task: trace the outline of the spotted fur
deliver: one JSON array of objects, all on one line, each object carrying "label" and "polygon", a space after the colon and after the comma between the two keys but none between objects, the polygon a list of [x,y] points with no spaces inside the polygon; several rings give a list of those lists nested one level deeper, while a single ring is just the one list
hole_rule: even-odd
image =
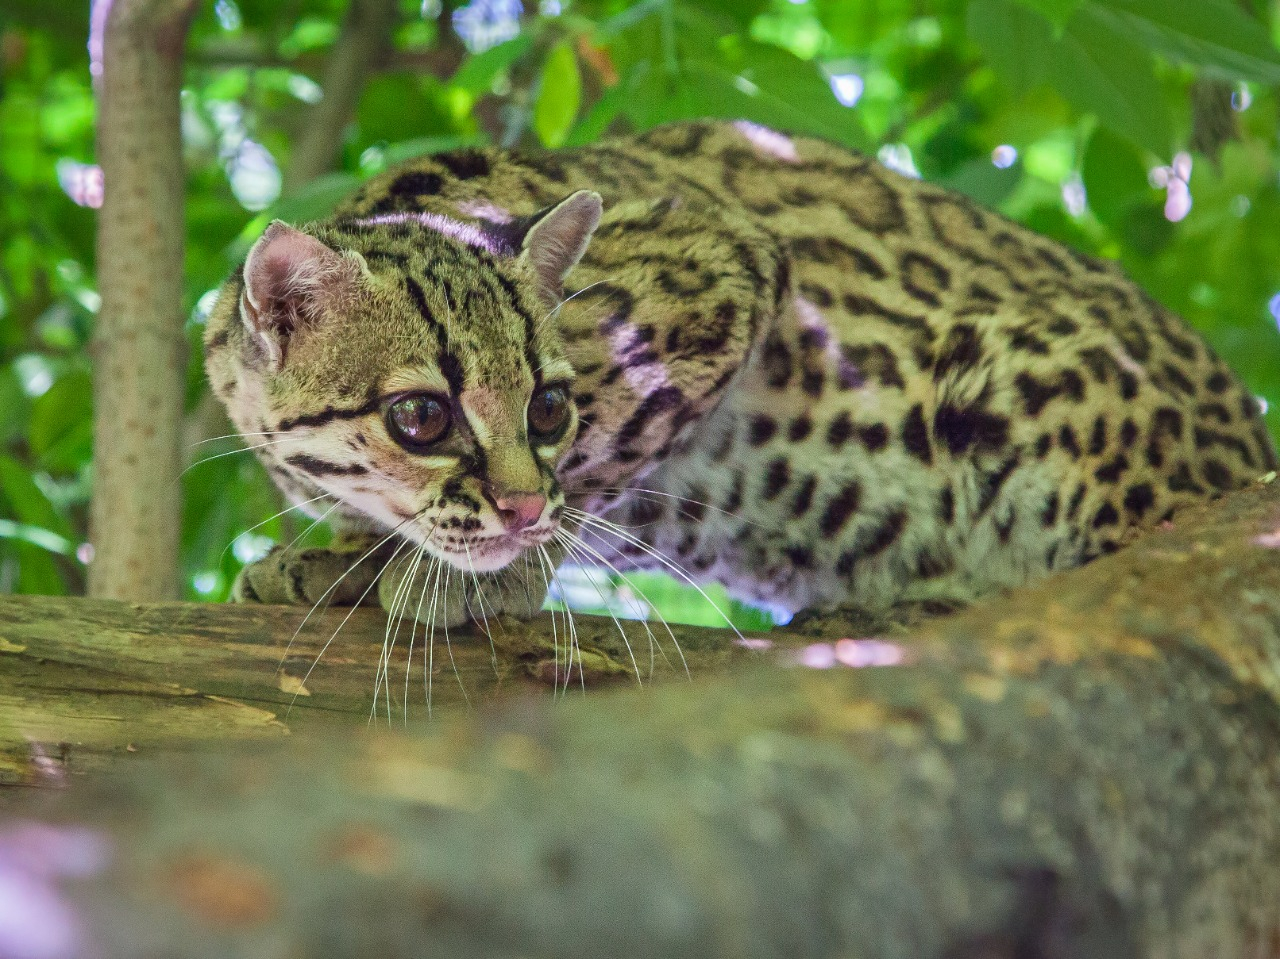
[{"label": "spotted fur", "polygon": [[[302,231],[354,265],[353,280],[298,320],[298,341],[272,373],[246,330],[243,275],[229,281],[206,334],[210,380],[242,431],[286,434],[259,455],[295,502],[322,495],[346,524],[380,534],[421,513],[404,534],[432,545],[423,528],[444,525],[456,545],[491,533],[492,511],[478,491],[494,472],[515,471],[550,494],[547,524],[563,523],[562,506],[622,524],[626,539],[590,523],[581,530],[597,556],[621,566],[652,567],[659,552],[702,581],[720,581],[739,597],[793,611],[847,603],[879,608],[902,599],[967,599],[1114,551],[1133,530],[1161,521],[1189,502],[1234,489],[1277,464],[1255,400],[1198,336],[1107,262],[1087,257],[932,185],[904,178],[843,148],[742,123],[682,123],[580,149],[529,155],[477,148],[411,161],[366,184],[330,219]],[[387,396],[429,383],[457,398],[488,395],[469,431],[439,455],[413,456],[389,442],[382,417]],[[561,290],[528,262],[527,237],[547,211],[579,190],[602,196],[604,215]],[[576,427],[553,449],[532,448],[521,419],[530,391],[547,369],[573,385]]]}]

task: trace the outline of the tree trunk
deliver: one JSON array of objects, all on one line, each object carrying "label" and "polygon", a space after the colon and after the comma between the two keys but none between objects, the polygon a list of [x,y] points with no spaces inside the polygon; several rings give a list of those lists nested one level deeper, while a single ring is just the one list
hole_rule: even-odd
[{"label": "tree trunk", "polygon": [[91,541],[96,552],[89,570],[89,591],[92,596],[138,600],[164,600],[178,597],[180,569],[178,544],[181,526],[180,441],[185,383],[185,345],[182,310],[184,263],[183,169],[179,109],[182,49],[195,0],[99,0],[95,14],[100,42],[97,150],[106,188],[98,223],[97,256],[102,302],[94,335],[94,486],[91,510]]},{"label": "tree trunk", "polygon": [[[339,720],[274,746],[121,755],[117,769],[129,778],[70,777],[67,790],[0,790],[0,875],[27,898],[9,910],[69,947],[41,955],[118,957],[284,955],[410,957],[863,957],[867,959],[1170,959],[1277,959],[1280,937],[1280,483],[1232,496],[1110,558],[905,634],[859,643],[834,619],[810,624],[828,638],[798,637],[728,673],[641,691],[630,685],[560,703],[547,693],[434,720],[426,736],[371,734]],[[254,637],[219,639],[180,607],[138,607],[132,640],[116,624],[105,652],[20,615],[0,624],[0,663],[31,639],[26,665],[54,691],[64,659],[92,663],[102,684],[117,664],[124,694],[141,688],[133,673],[231,696],[239,685],[264,714],[263,683],[248,674]],[[164,618],[197,640],[187,661],[162,651]],[[66,711],[83,702],[109,721],[114,700],[65,688]],[[209,728],[212,738],[256,736],[248,721]],[[377,648],[383,634],[372,611],[358,631]],[[534,627],[499,656],[545,641]],[[57,768],[51,745],[36,741],[44,767]]]}]

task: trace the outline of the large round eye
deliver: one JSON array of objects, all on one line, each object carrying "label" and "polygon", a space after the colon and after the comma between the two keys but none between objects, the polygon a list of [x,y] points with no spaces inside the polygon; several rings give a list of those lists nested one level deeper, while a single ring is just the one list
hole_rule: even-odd
[{"label": "large round eye", "polygon": [[444,438],[449,429],[451,417],[447,403],[438,397],[430,394],[413,394],[397,400],[389,406],[386,417],[388,428],[393,438],[404,447],[421,447],[435,443]]},{"label": "large round eye", "polygon": [[542,440],[557,440],[568,424],[570,410],[568,393],[564,386],[548,386],[536,391],[529,401],[527,417],[530,430],[535,437]]}]

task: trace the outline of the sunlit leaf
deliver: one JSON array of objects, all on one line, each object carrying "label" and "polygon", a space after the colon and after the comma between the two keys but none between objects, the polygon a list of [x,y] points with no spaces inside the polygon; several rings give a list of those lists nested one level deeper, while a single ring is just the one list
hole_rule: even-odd
[{"label": "sunlit leaf", "polygon": [[563,144],[576,118],[581,98],[581,78],[576,58],[571,45],[567,41],[557,46],[547,58],[543,67],[538,94],[533,113],[533,126],[543,144],[553,147]]}]

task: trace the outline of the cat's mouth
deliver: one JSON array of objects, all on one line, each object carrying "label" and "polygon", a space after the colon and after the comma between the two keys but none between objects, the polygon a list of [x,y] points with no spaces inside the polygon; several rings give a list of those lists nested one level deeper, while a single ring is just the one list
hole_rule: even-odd
[{"label": "cat's mouth", "polygon": [[491,572],[504,568],[528,550],[544,544],[553,537],[557,525],[553,523],[544,523],[519,532],[482,536],[433,538],[428,542],[433,551],[460,570],[480,572]]}]

